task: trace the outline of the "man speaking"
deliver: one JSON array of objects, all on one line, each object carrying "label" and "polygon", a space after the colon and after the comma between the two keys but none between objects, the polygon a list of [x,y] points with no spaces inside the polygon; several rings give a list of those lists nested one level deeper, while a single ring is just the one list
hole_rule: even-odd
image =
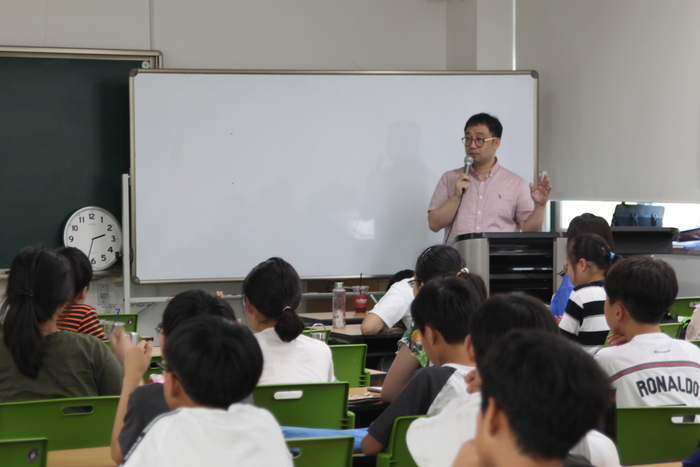
[{"label": "man speaking", "polygon": [[544,219],[545,207],[551,192],[550,178],[545,174],[538,174],[537,186],[527,183],[520,176],[500,166],[495,153],[500,144],[502,125],[498,119],[484,112],[471,116],[465,126],[463,141],[466,153],[465,166],[445,173],[440,179],[432,197],[428,212],[429,228],[435,232],[445,228],[444,243],[449,245],[456,236],[467,233],[492,232],[534,232],[540,230]]}]

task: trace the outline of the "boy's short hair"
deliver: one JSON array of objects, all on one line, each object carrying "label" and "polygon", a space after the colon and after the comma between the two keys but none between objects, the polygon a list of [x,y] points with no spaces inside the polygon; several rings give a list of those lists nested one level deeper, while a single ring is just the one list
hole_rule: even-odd
[{"label": "boy's short hair", "polygon": [[534,330],[523,331],[515,330],[503,336],[486,355],[479,370],[482,380],[482,411],[486,411],[490,398],[494,399],[507,418],[517,446],[523,454],[536,459],[563,459],[571,448],[590,430],[597,426],[610,400],[611,392],[607,377],[592,357],[574,343],[552,333]]},{"label": "boy's short hair", "polygon": [[678,293],[678,284],[675,272],[672,267],[662,260],[640,255],[625,259],[612,266],[606,273],[604,287],[611,303],[621,302],[635,322],[646,324],[659,324],[672,305]]},{"label": "boy's short hair", "polygon": [[71,300],[72,302],[77,295],[81,293],[84,288],[89,286],[93,278],[93,272],[92,267],[88,258],[82,251],[74,247],[64,247],[57,248],[56,252],[66,260],[70,268],[73,286],[73,294]]},{"label": "boy's short hair", "polygon": [[501,138],[503,129],[502,125],[498,119],[498,118],[486,113],[480,113],[471,116],[466,123],[464,129],[465,134],[469,128],[478,125],[485,125],[489,130],[492,135],[497,138]]},{"label": "boy's short hair", "polygon": [[246,326],[219,316],[202,315],[190,319],[185,326],[180,326],[168,337],[163,350],[163,354],[168,372],[172,372],[181,384],[188,396],[199,405],[224,409],[250,395],[257,384],[263,370],[263,357],[258,341]]},{"label": "boy's short hair", "polygon": [[556,321],[550,310],[538,299],[522,292],[513,292],[505,294],[497,294],[484,301],[472,315],[470,326],[472,344],[474,348],[477,368],[488,351],[498,339],[511,330],[537,329],[554,334],[559,334],[559,329]]},{"label": "boy's short hair", "polygon": [[209,292],[202,290],[190,290],[175,295],[168,303],[163,313],[163,334],[168,337],[181,323],[196,316],[203,315],[207,315],[220,316],[228,319],[234,321],[236,320],[235,313],[227,301]]},{"label": "boy's short hair", "polygon": [[427,282],[420,290],[413,301],[411,307],[411,314],[415,325],[422,334],[427,326],[439,331],[446,343],[451,344],[462,343],[470,332],[469,324],[473,311],[478,307],[480,302],[479,295],[468,282],[451,275],[447,277],[438,277]]}]

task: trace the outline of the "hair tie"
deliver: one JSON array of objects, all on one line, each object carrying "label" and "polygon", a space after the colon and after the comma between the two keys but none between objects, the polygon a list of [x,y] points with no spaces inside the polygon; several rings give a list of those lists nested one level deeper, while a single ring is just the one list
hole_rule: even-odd
[{"label": "hair tie", "polygon": [[284,307],[283,311],[282,311],[283,313],[287,311],[292,311],[292,310],[289,306],[285,306],[287,307]]},{"label": "hair tie", "polygon": [[609,259],[610,257],[610,261],[613,261],[615,257],[616,256],[614,252],[611,251],[610,254]]},{"label": "hair tie", "polygon": [[34,298],[34,294],[32,290],[27,288],[23,288],[25,289],[21,289],[16,295],[21,296],[26,296],[30,298]]},{"label": "hair tie", "polygon": [[469,272],[468,268],[464,267],[466,268],[462,268],[457,274],[458,277],[469,273]]}]

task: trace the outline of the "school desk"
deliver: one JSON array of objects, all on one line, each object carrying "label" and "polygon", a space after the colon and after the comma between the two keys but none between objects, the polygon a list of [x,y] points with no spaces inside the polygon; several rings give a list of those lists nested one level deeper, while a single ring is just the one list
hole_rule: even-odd
[{"label": "school desk", "polygon": [[[312,313],[299,313],[299,317],[301,318],[305,325],[310,326],[316,323],[319,323],[328,326],[332,325],[333,316],[332,312],[316,312]],[[366,313],[362,313],[350,311],[346,313],[346,324],[361,324],[362,320],[366,317]]]},{"label": "school desk", "polygon": [[110,446],[105,447],[87,448],[70,450],[48,451],[47,467],[115,467],[116,465],[112,460],[110,456]]}]

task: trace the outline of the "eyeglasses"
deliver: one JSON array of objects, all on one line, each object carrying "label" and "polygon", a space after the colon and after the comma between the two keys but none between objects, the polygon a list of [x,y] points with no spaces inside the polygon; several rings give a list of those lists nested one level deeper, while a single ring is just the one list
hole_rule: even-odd
[{"label": "eyeglasses", "polygon": [[413,278],[415,279],[412,279],[407,282],[409,286],[413,287],[415,285],[417,286],[424,282],[420,280]]},{"label": "eyeglasses", "polygon": [[247,301],[245,295],[242,295],[241,297],[241,301],[244,308],[248,307],[247,306]]},{"label": "eyeglasses", "polygon": [[462,137],[461,140],[466,148],[467,147],[471,146],[472,142],[474,142],[476,147],[480,148],[484,146],[485,142],[497,139],[496,137],[489,138],[485,139],[481,138],[473,138],[469,136]]},{"label": "eyeglasses", "polygon": [[161,321],[155,328],[155,329],[158,334],[162,334],[163,332],[163,324]]},{"label": "eyeglasses", "polygon": [[167,366],[164,361],[158,361],[160,362],[155,362],[155,365],[164,373],[169,371]]}]

